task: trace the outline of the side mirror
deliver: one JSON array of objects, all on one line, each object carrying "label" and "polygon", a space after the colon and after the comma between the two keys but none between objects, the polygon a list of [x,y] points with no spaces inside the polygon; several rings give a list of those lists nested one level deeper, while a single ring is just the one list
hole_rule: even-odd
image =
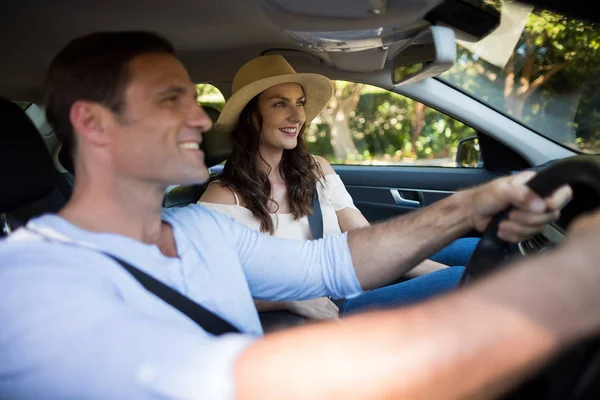
[{"label": "side mirror", "polygon": [[457,150],[456,159],[456,163],[458,167],[473,168],[483,168],[483,163],[480,148],[477,136],[472,136],[459,141]]},{"label": "side mirror", "polygon": [[453,66],[456,58],[456,45],[455,34],[453,30],[449,28],[440,26],[430,26],[407,41],[393,56],[392,81],[394,85],[418,82],[427,78],[439,75]]}]

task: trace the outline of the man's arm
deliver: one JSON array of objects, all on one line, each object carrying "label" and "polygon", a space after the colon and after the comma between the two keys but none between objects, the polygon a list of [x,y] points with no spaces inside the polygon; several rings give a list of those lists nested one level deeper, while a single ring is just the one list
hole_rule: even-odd
[{"label": "man's arm", "polygon": [[471,229],[483,231],[493,216],[511,205],[515,206],[516,210],[511,212],[509,220],[502,223],[499,228],[499,237],[516,243],[542,230],[547,223],[558,218],[560,207],[571,197],[571,190],[567,187],[562,188],[549,198],[543,200],[536,195],[524,184],[535,174],[528,172],[517,175],[495,180],[485,185],[460,192],[421,210],[377,224],[372,227],[349,232],[348,241],[357,277],[363,289],[368,290],[382,286],[398,278],[419,263]]},{"label": "man's arm", "polygon": [[507,240],[516,241],[541,231],[548,222],[559,217],[558,208],[572,195],[569,188],[562,189],[546,200],[539,199],[524,184],[534,173],[524,173],[515,176],[496,180],[488,184],[461,192],[419,211],[381,223],[347,233],[343,236],[333,235],[318,241],[300,242],[265,236],[235,224],[230,220],[231,234],[252,293],[255,298],[263,300],[294,300],[311,298],[327,295],[346,297],[364,290],[380,287],[393,281],[423,260],[466,232],[474,228],[483,230],[493,215],[503,210],[511,204],[518,208],[510,214],[511,219],[500,224],[499,235]]},{"label": "man's arm", "polygon": [[[600,271],[596,268],[592,252],[596,252],[594,241],[590,239],[585,246],[577,244],[536,259],[531,259],[506,269],[466,289],[417,306],[398,310],[364,314],[336,322],[298,328],[270,335],[246,349],[236,364],[237,395],[239,399],[308,399],[343,398],[348,400],[401,398],[440,399],[494,398],[535,372],[547,359],[561,349],[600,330],[600,316],[597,312],[600,297],[596,289],[600,283]],[[600,230],[596,228],[596,240]]]}]

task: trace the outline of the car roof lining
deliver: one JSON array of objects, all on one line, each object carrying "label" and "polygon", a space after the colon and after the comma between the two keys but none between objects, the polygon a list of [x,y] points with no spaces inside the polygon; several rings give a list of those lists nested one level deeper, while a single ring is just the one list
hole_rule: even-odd
[{"label": "car roof lining", "polygon": [[[65,44],[74,38],[94,31],[111,30],[151,30],[163,35],[172,42],[195,82],[230,82],[237,69],[248,60],[272,49],[297,50],[309,52],[284,35],[280,28],[270,20],[264,10],[266,2],[262,0],[237,0],[205,1],[172,0],[167,3],[161,0],[126,1],[114,0],[102,0],[79,2],[67,0],[55,0],[51,2],[1,2],[0,7],[0,52],[2,59],[0,66],[0,94],[13,99],[41,102],[44,75],[50,61]],[[356,25],[357,18],[348,18],[365,12],[365,5],[387,4],[387,14],[381,17],[381,22],[405,10],[404,24],[412,23],[442,0],[330,0],[326,2],[319,0],[269,0],[293,12],[303,10],[314,17],[298,16],[298,23],[307,29],[322,27],[323,17],[334,15],[338,9],[346,20],[338,18],[337,29]],[[340,73],[337,69],[315,64],[309,57],[297,57],[290,62],[298,71],[311,72],[317,69],[332,79],[339,79],[339,75],[350,75],[368,84],[368,73]],[[540,0],[535,2],[566,10],[582,10],[584,0]],[[365,26],[374,24],[376,15],[363,18]],[[224,85],[218,85],[226,98],[229,94]],[[327,65],[328,57],[325,53],[322,57]]]},{"label": "car roof lining", "polygon": [[[2,2],[0,9],[0,51],[4,59],[0,66],[0,94],[16,100],[41,101],[44,75],[51,60],[71,39],[94,31],[135,30],[150,30],[159,33],[172,42],[195,82],[231,81],[237,69],[247,61],[269,50],[280,49],[313,52],[302,47],[284,34],[279,26],[268,17],[265,0],[223,0],[218,2],[175,0],[166,3],[160,0],[126,1],[113,0],[76,2],[65,0],[56,0],[51,2],[40,2],[33,5],[28,2]],[[321,30],[326,22],[335,30],[382,26],[393,21],[402,29],[411,27],[442,0],[330,0],[326,2],[311,0],[301,2],[286,0],[269,0],[291,12],[285,21],[296,21],[296,29]],[[290,62],[301,71],[310,72],[314,62],[299,58]],[[386,13],[379,15],[365,15],[367,8],[372,8],[379,3],[386,5]],[[311,16],[293,14],[301,9]],[[322,57],[327,64],[331,61],[326,54]],[[353,59],[345,65],[357,64]]]}]

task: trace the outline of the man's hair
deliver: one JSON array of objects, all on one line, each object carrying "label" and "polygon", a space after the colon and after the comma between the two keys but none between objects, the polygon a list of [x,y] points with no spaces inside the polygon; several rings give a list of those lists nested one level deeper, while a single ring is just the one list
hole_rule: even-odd
[{"label": "man's hair", "polygon": [[119,115],[123,110],[125,89],[130,80],[127,65],[136,56],[153,53],[175,54],[173,47],[167,40],[153,33],[138,31],[127,31],[125,32],[103,32],[93,33],[73,40],[54,58],[47,73],[45,85],[45,96],[46,118],[53,127],[60,141],[72,151],[74,150],[74,134],[69,115],[71,106],[77,101],[84,100],[99,103]]}]

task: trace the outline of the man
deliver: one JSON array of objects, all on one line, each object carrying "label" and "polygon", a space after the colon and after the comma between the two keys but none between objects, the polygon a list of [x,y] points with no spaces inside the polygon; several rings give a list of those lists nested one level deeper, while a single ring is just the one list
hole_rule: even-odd
[{"label": "man", "polygon": [[[558,208],[571,194],[565,187],[546,200],[536,197],[524,184],[532,174],[522,174],[463,191],[421,211],[368,228],[314,242],[300,243],[261,235],[197,205],[169,211],[160,209],[166,185],[204,182],[209,177],[199,146],[211,122],[195,101],[195,89],[187,73],[165,40],[149,33],[97,33],[73,41],[56,57],[49,70],[46,97],[47,117],[63,141],[73,144],[76,180],[72,198],[60,213],[35,219],[0,245],[0,398],[107,398],[239,399],[398,398],[460,398],[494,394],[507,389],[558,350],[598,330],[600,319],[593,310],[600,304],[595,288],[600,276],[580,249],[593,250],[598,215],[572,232],[576,238],[553,257],[528,261],[460,292],[415,307],[354,316],[343,321],[307,326],[259,338],[262,332],[251,297],[280,300],[330,295],[344,297],[386,284],[473,227],[483,231],[492,216],[512,204],[518,208],[499,228],[500,237],[514,242],[532,234],[558,215]],[[177,310],[147,291],[110,256],[118,257],[162,281],[230,322],[244,334],[210,335]],[[484,358],[489,368],[478,367]],[[569,263],[568,273],[560,267]]]}]

